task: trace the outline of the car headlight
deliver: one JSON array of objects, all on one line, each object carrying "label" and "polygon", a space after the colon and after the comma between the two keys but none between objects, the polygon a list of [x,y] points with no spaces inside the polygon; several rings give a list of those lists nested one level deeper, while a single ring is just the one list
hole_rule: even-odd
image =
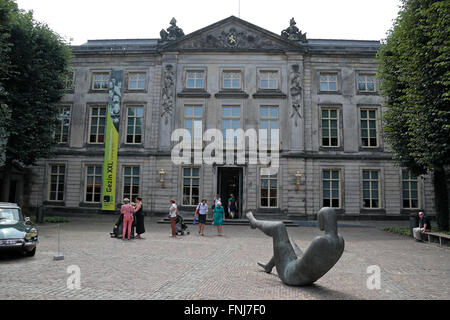
[{"label": "car headlight", "polygon": [[36,228],[32,228],[26,235],[25,238],[26,240],[30,240],[32,238],[37,236],[37,230]]}]

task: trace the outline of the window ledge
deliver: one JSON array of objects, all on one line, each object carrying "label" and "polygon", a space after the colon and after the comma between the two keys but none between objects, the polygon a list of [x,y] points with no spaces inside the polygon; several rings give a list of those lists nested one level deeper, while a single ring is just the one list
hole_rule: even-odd
[{"label": "window ledge", "polygon": [[178,93],[177,96],[177,97],[182,98],[210,98],[211,96],[212,95],[205,90],[203,89],[184,89],[184,90]]},{"label": "window ledge", "polygon": [[250,95],[241,90],[222,90],[224,91],[220,91],[217,93],[215,95],[216,98],[248,98],[249,96]]},{"label": "window ledge", "polygon": [[259,98],[277,98],[286,99],[287,97],[288,96],[279,90],[273,90],[267,89],[269,90],[259,90],[251,96],[256,99]]}]

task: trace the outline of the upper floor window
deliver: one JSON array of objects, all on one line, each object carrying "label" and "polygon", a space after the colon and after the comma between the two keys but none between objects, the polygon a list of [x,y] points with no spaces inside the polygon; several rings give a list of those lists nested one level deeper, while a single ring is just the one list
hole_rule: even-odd
[{"label": "upper floor window", "polygon": [[375,74],[371,73],[362,73],[358,74],[358,79],[357,83],[359,92],[375,92],[376,90],[376,83]]},{"label": "upper floor window", "polygon": [[68,106],[60,106],[58,109],[57,121],[55,133],[55,137],[57,142],[60,143],[67,143],[68,141],[69,133],[70,119],[71,107],[67,105]]},{"label": "upper floor window", "polygon": [[204,71],[200,70],[188,70],[186,73],[186,88],[191,89],[203,89],[204,87],[204,83],[205,75]]},{"label": "upper floor window", "polygon": [[240,126],[240,106],[223,106],[222,125],[224,139],[224,143],[226,143],[227,135],[227,131],[230,130],[233,132],[233,139],[235,147],[237,143],[237,138],[236,131]]},{"label": "upper floor window", "polygon": [[[279,130],[278,125],[279,113],[278,106],[261,106],[260,113],[260,128],[267,130],[267,135],[261,137],[261,145],[264,146],[270,147],[272,141],[274,139],[276,138],[275,134],[275,130]],[[279,140],[279,132],[276,133]]]},{"label": "upper floor window", "polygon": [[241,89],[241,72],[237,70],[226,70],[228,71],[223,71],[222,78],[223,82],[222,82],[224,90],[225,89]]},{"label": "upper floor window", "polygon": [[146,73],[144,72],[130,72],[128,75],[128,89],[131,90],[144,90],[146,87]]},{"label": "upper floor window", "polygon": [[361,136],[362,147],[378,147],[377,129],[376,116],[377,109],[361,109],[360,112]]},{"label": "upper floor window", "polygon": [[191,146],[193,146],[194,136],[194,134],[202,136],[202,122],[203,118],[202,107],[201,105],[186,105],[185,107],[184,120],[184,128],[190,133],[191,137]]},{"label": "upper floor window", "polygon": [[109,86],[109,72],[94,72],[92,78],[92,90],[107,90]]},{"label": "upper floor window", "polygon": [[265,89],[270,89],[274,90],[278,89],[278,72],[276,71],[268,71],[264,70],[259,72],[260,80],[259,85],[260,89],[264,90]]},{"label": "upper floor window", "polygon": [[322,146],[327,147],[336,147],[340,145],[339,136],[339,110],[334,108],[322,108],[321,118],[322,122]]},{"label": "upper floor window", "polygon": [[338,91],[338,74],[336,73],[320,73],[320,91]]},{"label": "upper floor window", "polygon": [[89,131],[89,143],[104,143],[105,134],[106,128],[106,106],[93,106],[90,108]]},{"label": "upper floor window", "polygon": [[138,144],[142,143],[142,139],[143,131],[142,129],[143,125],[143,106],[127,106],[127,118],[126,141],[127,144]]}]

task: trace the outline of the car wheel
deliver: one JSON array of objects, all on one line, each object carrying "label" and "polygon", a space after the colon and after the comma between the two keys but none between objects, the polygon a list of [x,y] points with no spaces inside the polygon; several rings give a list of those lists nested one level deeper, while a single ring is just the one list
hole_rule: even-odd
[{"label": "car wheel", "polygon": [[34,249],[28,252],[24,252],[24,254],[28,257],[33,257],[35,255],[36,251],[36,246]]}]

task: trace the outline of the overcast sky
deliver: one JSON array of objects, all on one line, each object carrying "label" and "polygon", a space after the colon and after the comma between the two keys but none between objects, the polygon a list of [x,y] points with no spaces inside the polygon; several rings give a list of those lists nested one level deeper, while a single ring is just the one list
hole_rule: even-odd
[{"label": "overcast sky", "polygon": [[89,39],[110,39],[159,38],[159,30],[168,28],[170,20],[175,17],[178,25],[186,35],[190,33],[233,15],[277,34],[289,26],[289,20],[294,17],[300,30],[307,33],[307,38],[322,39],[343,39],[380,40],[386,38],[386,32],[391,28],[399,10],[400,0],[231,0],[223,1],[212,0],[70,0],[16,0],[20,9],[33,10],[35,19],[48,24],[51,29],[59,34],[74,45],[85,43]]}]

